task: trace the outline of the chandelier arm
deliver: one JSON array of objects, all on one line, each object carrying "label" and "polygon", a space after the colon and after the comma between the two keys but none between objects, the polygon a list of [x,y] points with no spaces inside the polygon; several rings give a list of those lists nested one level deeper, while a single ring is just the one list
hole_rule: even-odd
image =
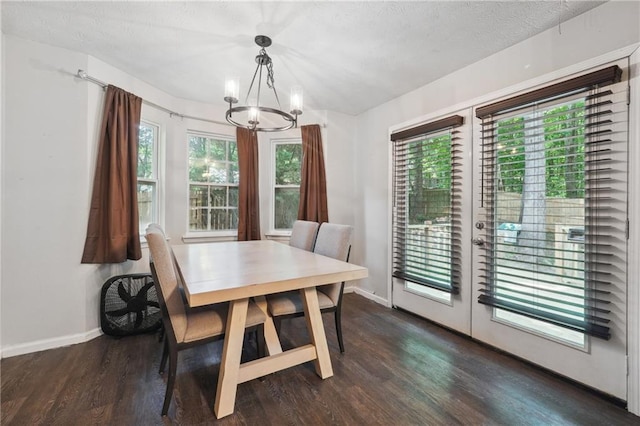
[{"label": "chandelier arm", "polygon": [[259,72],[258,83],[257,96],[256,103],[256,107],[259,107],[260,105],[260,94],[261,90],[262,72],[262,65],[259,65],[260,70]]},{"label": "chandelier arm", "polygon": [[258,64],[255,71],[249,88],[245,99],[245,104],[248,104],[249,97],[253,86],[255,81],[256,76],[258,73],[258,71],[262,65]]},{"label": "chandelier arm", "polygon": [[276,100],[279,108],[282,109],[277,92],[274,83],[272,83],[272,87],[271,87],[274,93],[275,97]]},{"label": "chandelier arm", "polygon": [[283,111],[267,107],[258,107],[258,110],[262,112],[278,115],[288,123],[284,126],[267,128],[265,127],[257,127],[257,123],[253,123],[252,125],[243,124],[233,120],[232,113],[236,113],[248,111],[251,107],[247,106],[241,106],[237,107],[231,108],[226,112],[226,121],[237,127],[244,128],[254,131],[273,132],[288,130],[297,126],[297,114],[295,117]]}]

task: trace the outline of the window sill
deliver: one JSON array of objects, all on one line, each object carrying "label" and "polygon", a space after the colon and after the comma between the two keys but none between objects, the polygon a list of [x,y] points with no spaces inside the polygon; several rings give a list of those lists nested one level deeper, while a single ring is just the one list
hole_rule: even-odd
[{"label": "window sill", "polygon": [[265,237],[267,240],[271,240],[284,243],[288,243],[290,239],[290,237],[291,231],[272,231],[268,233],[265,233]]},{"label": "window sill", "polygon": [[185,235],[182,238],[183,243],[187,244],[194,243],[217,242],[237,241],[237,232],[227,232],[223,233],[189,234]]},{"label": "window sill", "polygon": [[291,229],[284,229],[280,230],[271,230],[265,233],[265,236],[269,237],[272,236],[283,236],[290,237],[291,233]]}]

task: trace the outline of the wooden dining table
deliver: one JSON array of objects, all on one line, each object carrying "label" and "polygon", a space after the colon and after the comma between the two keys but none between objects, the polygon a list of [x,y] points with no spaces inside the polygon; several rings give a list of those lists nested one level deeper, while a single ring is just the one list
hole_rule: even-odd
[{"label": "wooden dining table", "polygon": [[[190,306],[195,307],[229,301],[229,307],[214,410],[216,417],[221,418],[233,413],[238,384],[313,360],[316,373],[323,379],[331,377],[333,372],[315,286],[365,278],[369,274],[366,268],[303,250],[270,240],[259,241],[204,243],[171,246],[181,271],[186,297]],[[311,343],[283,351],[272,318],[268,312],[265,295],[300,289]],[[267,316],[264,326],[264,336],[267,356],[241,364],[241,357],[249,298],[253,298]]]}]

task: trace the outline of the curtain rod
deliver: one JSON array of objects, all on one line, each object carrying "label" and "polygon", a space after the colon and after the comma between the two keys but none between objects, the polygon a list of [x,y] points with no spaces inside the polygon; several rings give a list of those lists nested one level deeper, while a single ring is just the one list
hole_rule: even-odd
[{"label": "curtain rod", "polygon": [[[181,114],[147,100],[143,99],[143,103],[167,113],[172,117],[176,116],[182,119],[186,118],[216,124],[228,126],[233,126],[227,122],[218,121],[209,119],[192,116]],[[108,86],[108,84],[87,74],[83,69],[78,69],[76,76],[77,77],[84,80],[89,81],[100,86],[105,90]],[[327,123],[323,123],[319,125],[323,128],[327,127]]]},{"label": "curtain rod", "polygon": [[[167,113],[172,117],[176,116],[182,119],[186,118],[211,123],[228,126],[232,125],[226,122],[225,122],[192,116],[181,114],[147,100],[143,99],[143,103]],[[85,70],[79,69],[75,76],[84,80],[89,81],[100,86],[104,89],[108,88],[108,83],[106,83],[93,77],[88,75]]]}]

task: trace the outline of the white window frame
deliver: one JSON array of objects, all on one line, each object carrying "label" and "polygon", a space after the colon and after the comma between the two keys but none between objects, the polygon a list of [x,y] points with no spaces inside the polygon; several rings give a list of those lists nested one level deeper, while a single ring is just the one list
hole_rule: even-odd
[{"label": "white window frame", "polygon": [[[279,145],[293,145],[295,144],[302,145],[302,138],[280,138],[271,140],[270,159],[270,185],[269,190],[270,194],[269,203],[269,226],[270,230],[269,235],[280,236],[290,236],[291,232],[291,229],[276,229],[275,224],[275,192],[277,188],[300,188],[300,185],[276,185],[276,150]],[[302,167],[302,161],[301,163],[301,169]]]},{"label": "white window frame", "polygon": [[190,229],[190,216],[191,212],[190,199],[190,189],[191,185],[217,186],[235,187],[239,187],[239,182],[234,184],[228,182],[224,184],[215,184],[204,182],[193,182],[189,180],[189,148],[190,150],[189,141],[190,137],[194,136],[227,141],[237,143],[235,136],[215,133],[192,130],[188,130],[186,134],[186,157],[187,161],[186,168],[186,180],[187,184],[186,189],[187,198],[186,213],[186,232],[183,238],[184,243],[194,242],[219,241],[228,241],[237,238],[237,229],[215,230],[205,230],[199,231]]},{"label": "white window frame", "polygon": [[[161,211],[162,187],[161,180],[160,155],[163,136],[162,126],[158,123],[145,119],[141,119],[140,126],[148,127],[153,129],[153,135],[152,172],[152,177],[148,178],[137,178],[137,183],[149,184],[155,186],[154,196],[152,202],[152,212],[151,223],[157,223],[161,224]],[[145,234],[145,226],[144,228],[140,222],[140,227],[139,232],[141,241],[146,243]]]}]

